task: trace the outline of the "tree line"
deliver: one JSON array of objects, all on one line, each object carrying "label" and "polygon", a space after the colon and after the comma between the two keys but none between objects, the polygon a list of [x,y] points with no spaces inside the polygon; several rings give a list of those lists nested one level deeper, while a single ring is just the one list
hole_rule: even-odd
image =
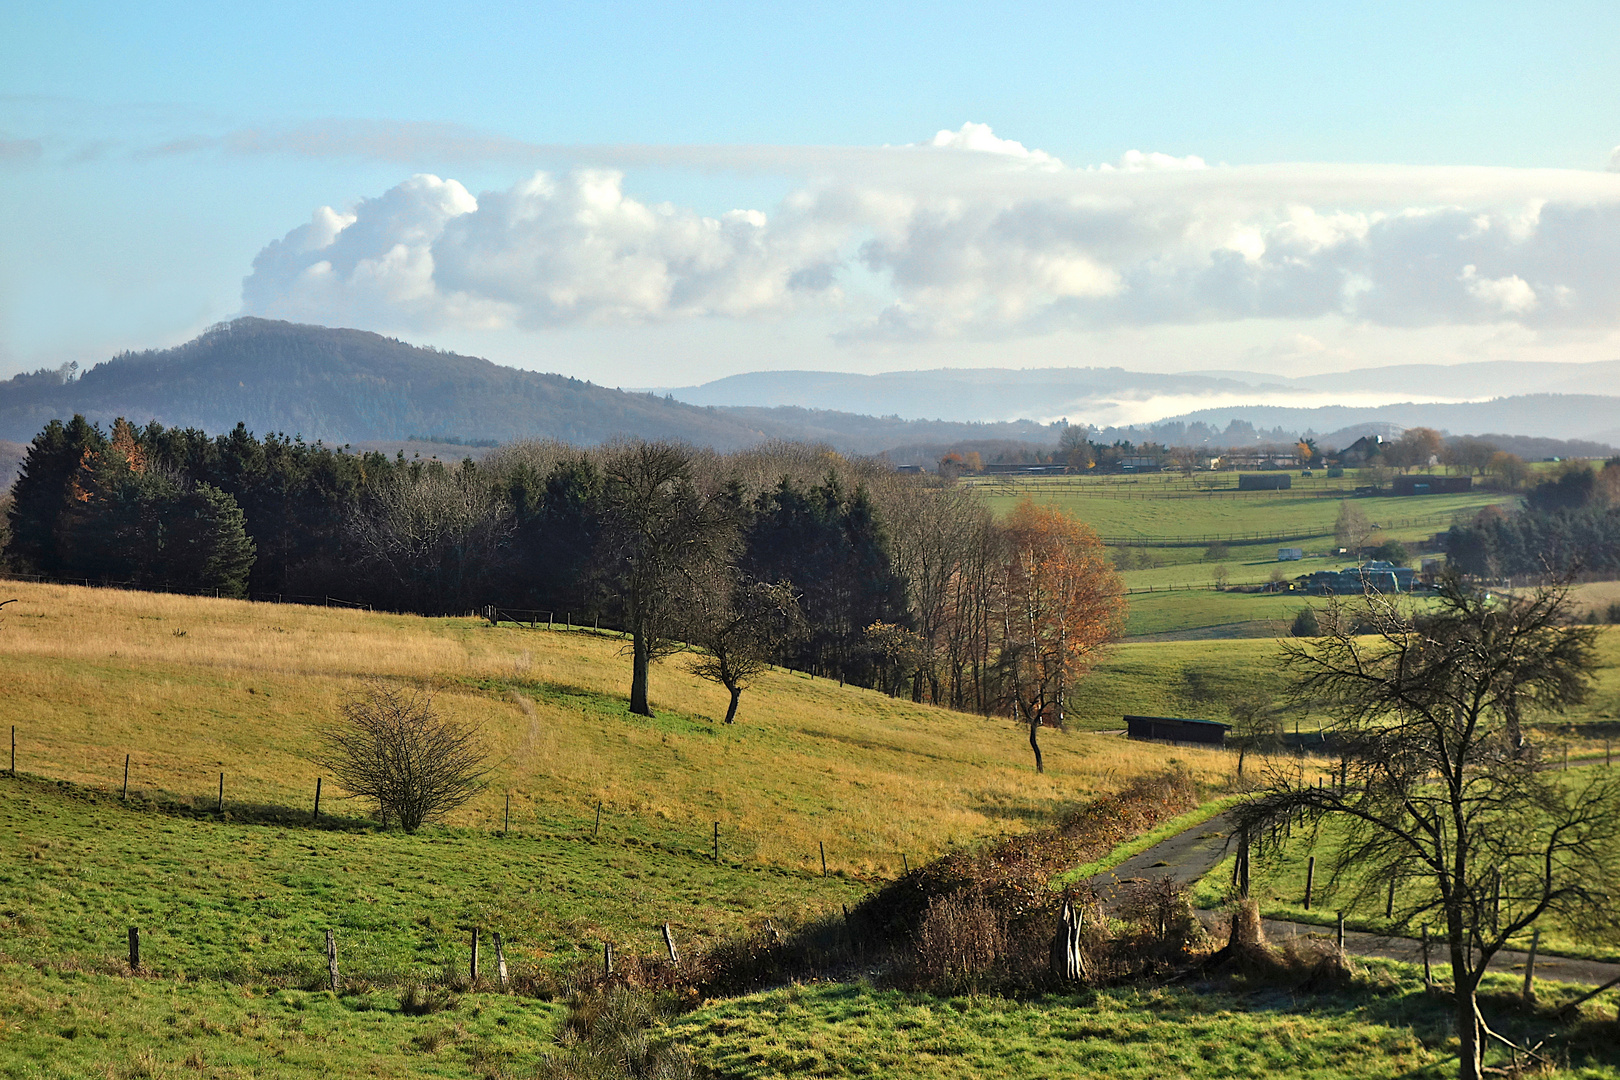
[{"label": "tree line", "polygon": [[1554,578],[1575,575],[1610,577],[1620,575],[1620,456],[1595,467],[1586,462],[1568,462],[1557,474],[1535,485],[1526,495],[1523,510],[1508,514],[1493,506],[1480,513],[1472,522],[1453,526],[1446,537],[1449,561],[1462,573],[1491,577],[1536,575]]},{"label": "tree line", "polygon": [[117,420],[108,432],[77,417],[48,424],[32,442],[12,494],[4,556],[11,569],[49,576],[246,596],[336,596],[384,609],[425,614],[466,613],[490,605],[595,619],[628,633],[632,658],[631,708],[646,713],[648,665],[675,650],[698,646],[697,670],[737,696],[763,665],[772,663],[959,709],[1012,715],[1029,724],[1038,762],[1038,727],[1062,722],[1067,696],[1095,650],[1122,628],[1123,593],[1094,532],[1060,513],[1027,504],[998,521],[971,491],[938,477],[898,474],[882,462],[847,458],[821,446],[780,442],[726,455],[667,442],[630,441],[589,449],[551,442],[512,443],[458,464],[344,450],[274,434],[259,438],[240,425],[226,435]]}]

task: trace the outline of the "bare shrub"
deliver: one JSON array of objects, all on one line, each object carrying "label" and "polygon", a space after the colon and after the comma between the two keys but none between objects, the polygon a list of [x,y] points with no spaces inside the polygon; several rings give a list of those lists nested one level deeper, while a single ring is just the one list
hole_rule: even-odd
[{"label": "bare shrub", "polygon": [[351,797],[370,801],[384,827],[395,821],[408,833],[467,803],[480,789],[489,769],[486,752],[476,730],[436,712],[428,692],[369,681],[342,703],[341,718],[321,732],[321,746],[310,759],[330,772]]},{"label": "bare shrub", "polygon": [[978,989],[990,982],[1001,972],[1009,953],[1008,929],[1004,917],[981,898],[962,895],[935,898],[930,904],[917,931],[911,960],[913,977],[935,989]]},{"label": "bare shrub", "polygon": [[1207,935],[1193,908],[1188,888],[1167,875],[1147,881],[1130,892],[1120,910],[1121,918],[1135,925],[1136,933],[1133,948],[1145,958],[1180,959],[1207,941]]}]

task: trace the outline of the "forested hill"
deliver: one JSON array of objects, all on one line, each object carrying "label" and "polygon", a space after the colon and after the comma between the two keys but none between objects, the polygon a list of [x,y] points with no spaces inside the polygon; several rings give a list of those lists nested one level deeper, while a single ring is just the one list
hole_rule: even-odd
[{"label": "forested hill", "polygon": [[334,443],[449,435],[467,440],[553,438],[577,444],[597,444],[619,436],[677,440],[731,450],[773,438],[824,441],[850,452],[873,453],[902,442],[972,438],[1015,438],[1055,441],[1056,431],[1033,423],[979,424],[914,422],[790,408],[733,410],[695,406],[645,393],[626,393],[563,376],[501,366],[484,359],[419,347],[369,332],[244,318],[213,328],[188,343],[166,350],[122,354],[70,380],[53,371],[18,376],[0,384],[0,438],[27,442],[50,420],[79,414],[106,427],[115,417],[223,432],[242,422],[256,432],[279,432]]}]

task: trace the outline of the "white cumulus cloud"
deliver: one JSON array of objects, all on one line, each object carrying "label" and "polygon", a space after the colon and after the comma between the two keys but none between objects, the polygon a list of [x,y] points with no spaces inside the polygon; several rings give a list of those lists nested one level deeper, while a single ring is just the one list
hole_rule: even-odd
[{"label": "white cumulus cloud", "polygon": [[456,181],[422,174],[350,208],[322,210],[259,253],[243,290],[251,312],[317,321],[402,326],[544,327],[575,324],[619,325],[693,318],[751,319],[814,309],[844,320],[840,337],[1015,337],[1058,329],[1339,317],[1361,324],[1403,327],[1511,323],[1531,329],[1602,328],[1620,324],[1620,174],[1496,169],[1405,169],[1357,166],[1208,167],[1200,157],[1131,152],[1112,165],[1070,169],[1052,157],[972,122],[922,143],[843,156],[768,212],[743,208],[716,215],[636,197],[616,168],[539,171],[505,190],[472,195]]},{"label": "white cumulus cloud", "polygon": [[997,137],[988,124],[965,122],[958,131],[940,130],[927,145],[933,148],[969,151],[1001,155],[1043,165],[1061,166],[1060,161],[1044,151],[1028,149],[1018,141]]}]

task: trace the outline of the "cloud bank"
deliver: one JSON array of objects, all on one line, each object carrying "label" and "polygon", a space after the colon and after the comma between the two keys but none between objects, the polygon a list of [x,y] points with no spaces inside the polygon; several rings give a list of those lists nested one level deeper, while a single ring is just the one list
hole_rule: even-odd
[{"label": "cloud bank", "polygon": [[1115,163],[1078,169],[972,122],[914,145],[829,153],[814,176],[769,212],[743,208],[716,216],[634,197],[617,168],[596,166],[535,173],[506,190],[473,195],[455,180],[422,174],[343,211],[327,207],[258,254],[242,293],[251,313],[323,322],[432,329],[628,325],[696,318],[761,319],[812,311],[831,318],[844,339],[1014,338],[1056,330],[1336,317],[1395,328],[1499,323],[1559,333],[1614,326],[1620,315],[1620,173],[1541,170],[1306,166],[1210,167],[1200,157],[1131,152]]}]

